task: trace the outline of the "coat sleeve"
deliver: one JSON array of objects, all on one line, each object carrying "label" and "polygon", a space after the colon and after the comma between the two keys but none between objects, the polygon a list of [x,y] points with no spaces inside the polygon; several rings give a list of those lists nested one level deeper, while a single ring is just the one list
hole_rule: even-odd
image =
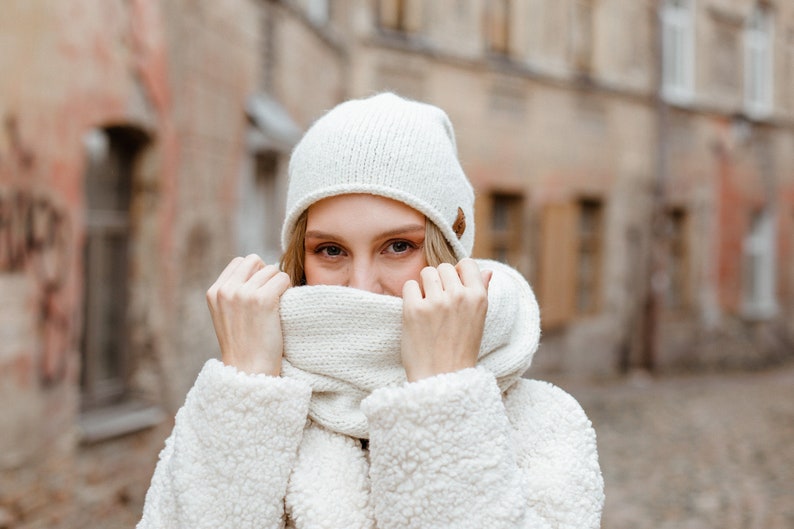
[{"label": "coat sleeve", "polygon": [[[524,381],[517,382],[519,395],[503,400],[493,375],[482,368],[472,368],[374,392],[362,403],[369,420],[372,496],[379,529],[403,529],[419,527],[516,529],[521,528],[596,528],[600,526],[603,488],[592,427],[576,401],[560,390],[548,392],[552,385],[524,387]],[[547,398],[532,404],[533,389],[540,389]],[[531,428],[544,428],[544,432],[533,432]],[[518,409],[529,402],[529,409]]]},{"label": "coat sleeve", "polygon": [[284,527],[283,501],[289,475],[306,421],[311,390],[304,383],[277,377],[245,374],[216,360],[210,360],[205,365],[176,417],[174,428],[162,451],[146,498],[142,517],[137,529],[213,528],[222,527],[270,529]]}]

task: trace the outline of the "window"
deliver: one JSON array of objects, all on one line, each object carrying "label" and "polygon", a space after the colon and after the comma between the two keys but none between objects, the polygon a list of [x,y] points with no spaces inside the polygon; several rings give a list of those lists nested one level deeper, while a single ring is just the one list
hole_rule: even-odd
[{"label": "window", "polygon": [[489,0],[486,4],[486,44],[488,52],[500,55],[509,55],[510,51],[510,30],[509,25],[511,12],[510,5],[510,0]]},{"label": "window", "polygon": [[733,95],[740,90],[739,75],[736,66],[736,61],[739,54],[739,32],[736,25],[719,19],[715,19],[710,52],[710,76],[713,87],[725,94]]},{"label": "window", "polygon": [[491,202],[489,234],[490,258],[503,262],[517,268],[521,266],[522,249],[523,197],[519,194],[494,193],[491,197]]},{"label": "window", "polygon": [[671,208],[666,215],[665,237],[666,255],[666,267],[668,282],[665,294],[665,305],[668,309],[675,310],[685,308],[688,303],[688,256],[686,240],[687,236],[687,217],[685,211],[681,208]]},{"label": "window", "polygon": [[572,19],[570,37],[570,47],[575,68],[582,72],[590,72],[591,67],[594,42],[594,30],[593,25],[594,9],[593,2],[596,0],[574,0],[571,7],[571,15]]},{"label": "window", "polygon": [[743,244],[743,295],[742,308],[745,316],[753,318],[767,318],[776,314],[775,285],[776,270],[775,231],[774,216],[770,210],[766,209],[753,214],[751,218],[748,232]]},{"label": "window", "polygon": [[576,309],[578,314],[590,314],[596,312],[599,306],[601,247],[601,236],[602,212],[601,203],[596,200],[586,199],[579,202],[577,265],[576,290]]},{"label": "window", "polygon": [[377,7],[377,14],[379,27],[386,30],[402,33],[415,33],[420,29],[421,23],[420,15],[421,16],[422,0],[378,0]]},{"label": "window", "polygon": [[694,79],[694,24],[692,0],[665,0],[661,7],[662,41],[662,97],[671,102],[685,102],[691,99],[693,91]]},{"label": "window", "polygon": [[330,16],[330,5],[329,0],[309,0],[307,6],[307,16],[312,23],[318,26],[322,26],[328,23]]},{"label": "window", "polygon": [[240,188],[240,199],[238,213],[238,254],[258,253],[267,263],[277,262],[280,256],[280,231],[283,212],[281,205],[283,201],[279,189],[279,152],[268,150],[253,155],[253,167],[250,175],[242,180]]},{"label": "window", "polygon": [[540,271],[539,294],[543,326],[548,329],[563,325],[575,317],[592,314],[600,309],[603,217],[601,201],[596,199],[583,199],[577,201],[548,204],[543,211],[540,247]]},{"label": "window", "polygon": [[745,52],[744,72],[745,100],[745,106],[748,113],[755,116],[765,116],[771,112],[773,104],[773,28],[772,17],[769,9],[761,6],[756,6],[746,24],[744,44]]},{"label": "window", "polygon": [[129,278],[129,250],[132,232],[130,213],[133,185],[133,172],[136,158],[145,141],[143,135],[135,130],[121,127],[91,130],[86,136],[87,168],[85,176],[86,214],[86,238],[84,250],[84,314],[82,342],[81,386],[83,406],[87,408],[109,404],[119,400],[125,394],[128,364],[127,293]]}]

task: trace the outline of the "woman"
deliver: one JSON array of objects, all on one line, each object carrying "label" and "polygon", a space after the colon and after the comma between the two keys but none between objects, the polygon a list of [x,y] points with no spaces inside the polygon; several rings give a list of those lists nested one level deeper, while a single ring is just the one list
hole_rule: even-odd
[{"label": "woman", "polygon": [[370,98],[343,103],[315,122],[291,156],[286,218],[282,230],[283,271],[253,255],[233,260],[206,293],[221,351],[221,361],[209,360],[188,395],[155,471],[139,528],[181,527],[334,528],[496,528],[599,527],[604,492],[592,426],[574,399],[550,384],[522,379],[539,341],[539,313],[529,286],[517,272],[497,262],[472,260],[474,193],[458,162],[452,126],[441,109],[385,93]]}]

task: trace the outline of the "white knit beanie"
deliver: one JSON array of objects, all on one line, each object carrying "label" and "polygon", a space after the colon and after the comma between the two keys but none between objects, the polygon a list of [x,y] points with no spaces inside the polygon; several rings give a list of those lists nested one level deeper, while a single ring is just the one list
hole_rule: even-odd
[{"label": "white knit beanie", "polygon": [[294,149],[290,162],[285,221],[282,230],[282,249],[286,249],[297,219],[312,204],[327,197],[357,193],[373,194],[397,200],[417,210],[438,226],[459,259],[470,256],[474,239],[474,192],[458,160],[453,127],[444,111],[435,106],[405,99],[391,93],[383,93],[365,99],[351,100],[338,105],[315,122]]}]

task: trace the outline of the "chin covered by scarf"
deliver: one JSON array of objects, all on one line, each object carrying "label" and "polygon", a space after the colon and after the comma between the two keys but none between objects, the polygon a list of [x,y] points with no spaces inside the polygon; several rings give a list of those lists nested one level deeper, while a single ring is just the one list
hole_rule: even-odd
[{"label": "chin covered by scarf", "polygon": [[[400,345],[402,329],[402,299],[339,286],[302,286],[289,289],[281,298],[281,314],[284,343],[283,376],[303,381],[313,388],[308,417],[329,430],[358,438],[369,438],[366,416],[361,410],[361,402],[379,388],[398,386],[406,382],[406,375],[400,359]],[[529,367],[539,340],[540,327],[538,306],[530,287],[519,273],[507,266],[494,261],[477,260],[481,270],[494,270],[488,291],[488,308],[478,364],[493,373],[502,392],[506,391]]]}]

